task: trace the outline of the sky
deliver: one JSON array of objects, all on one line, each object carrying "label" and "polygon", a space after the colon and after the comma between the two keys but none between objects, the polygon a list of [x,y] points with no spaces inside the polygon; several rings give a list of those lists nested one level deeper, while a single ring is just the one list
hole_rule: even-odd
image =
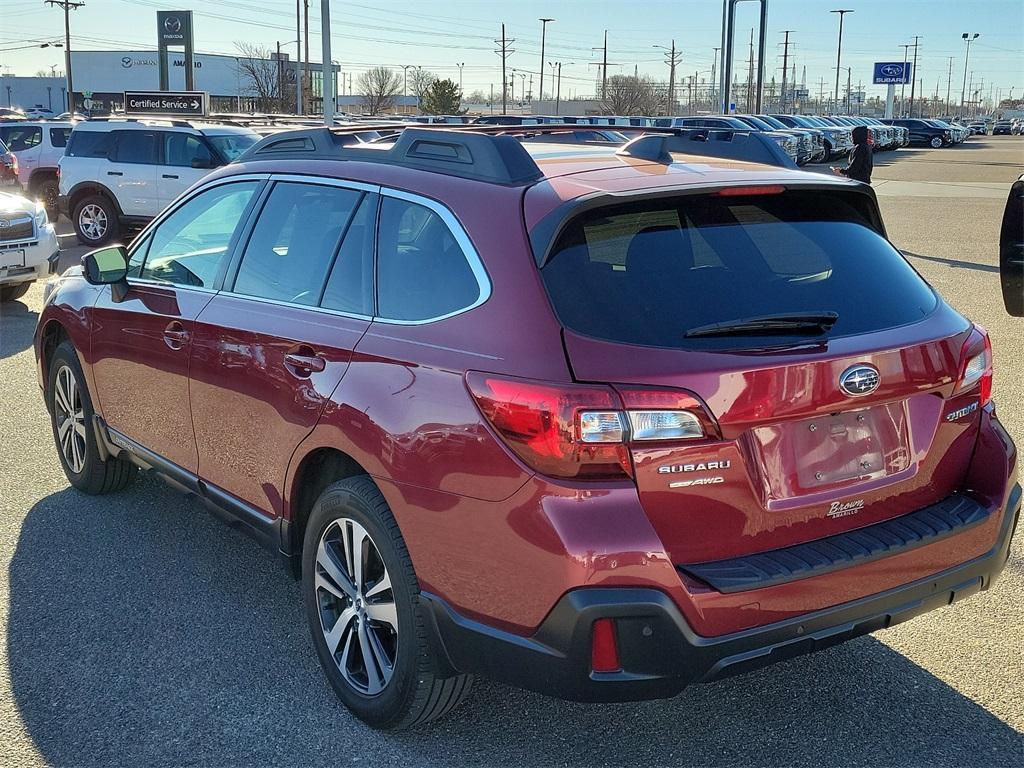
[{"label": "sky", "polygon": [[[609,75],[636,71],[663,81],[669,77],[664,52],[654,46],[671,46],[673,39],[682,56],[676,78],[709,78],[716,45],[720,47],[722,0],[366,0],[334,0],[331,12],[332,57],[356,77],[371,66],[417,65],[458,82],[461,62],[464,92],[487,90],[501,79],[500,57],[494,52],[503,21],[512,44],[507,66],[537,80],[540,67],[540,16],[556,19],[547,25],[545,60],[562,63],[562,97],[594,92],[605,29],[608,33]],[[903,46],[919,36],[917,72],[927,94],[945,95],[948,78],[956,94],[964,76],[964,32],[980,34],[970,49],[969,78],[1007,94],[1024,95],[1024,2],[1017,0],[768,0],[767,79],[781,78],[783,30],[790,30],[790,57],[795,57],[798,81],[805,66],[808,89],[817,94],[822,79],[827,94],[834,84],[838,18],[831,8],[853,9],[844,20],[842,67],[850,67],[852,84],[864,81],[868,97],[884,94],[885,86],[869,86],[873,61],[902,61]],[[156,47],[155,10],[193,10],[196,52],[236,55],[236,42],[243,40],[269,48],[295,38],[295,0],[206,0],[201,2],[148,0],[85,0],[85,5],[71,14],[73,49],[152,50]],[[0,72],[28,76],[40,70],[64,70],[61,48],[38,48],[39,43],[63,37],[63,13],[39,0],[0,0]],[[742,2],[738,7],[735,67],[745,79],[751,28],[756,26],[759,2]],[[310,48],[320,60],[320,0],[310,0]],[[544,91],[550,90],[550,70]]]}]

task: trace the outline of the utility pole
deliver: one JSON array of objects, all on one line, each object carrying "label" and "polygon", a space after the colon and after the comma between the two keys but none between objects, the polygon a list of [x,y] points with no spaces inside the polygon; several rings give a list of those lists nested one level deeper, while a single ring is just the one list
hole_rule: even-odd
[{"label": "utility pole", "polygon": [[794,30],[784,30],[785,39],[783,44],[784,46],[781,91],[779,108],[781,113],[786,113],[786,93],[787,85],[788,63],[789,35]]},{"label": "utility pole", "polygon": [[904,44],[899,47],[904,47],[903,72],[900,97],[900,114],[904,117],[908,117],[906,111],[905,88],[907,80],[907,71],[909,56],[909,48],[913,46],[910,44]]},{"label": "utility pole", "polygon": [[[603,50],[603,58],[601,63],[595,63],[595,65],[601,67],[602,72],[601,79],[601,99],[605,100],[606,89],[607,69],[609,65],[607,58],[607,29],[604,32],[604,42],[602,47],[595,47],[590,50]],[[621,66],[618,64],[614,64],[611,66]]]},{"label": "utility pole", "polygon": [[505,25],[503,22],[501,28],[501,38],[493,42],[500,45],[499,49],[495,51],[502,58],[502,115],[507,114],[507,109],[508,95],[506,89],[507,80],[506,71],[507,58],[515,51],[508,46],[516,40],[506,38]]},{"label": "utility pole", "polygon": [[946,109],[947,115],[951,116],[950,104],[951,92],[951,82],[953,63],[954,57],[949,57],[949,61],[947,83]]},{"label": "utility pole", "polygon": [[66,86],[68,104],[67,108],[73,117],[75,112],[73,80],[71,61],[71,52],[69,14],[71,10],[76,10],[80,7],[84,6],[84,2],[73,2],[69,0],[46,0],[47,5],[63,8],[64,14],[65,40],[64,49],[65,54]]},{"label": "utility pole", "polygon": [[819,108],[821,108],[823,103],[824,97],[824,81],[823,77],[819,79]]},{"label": "utility pole", "polygon": [[[307,69],[311,60],[309,54],[309,0],[303,0],[304,8],[304,19],[303,23],[304,37],[304,58]],[[304,68],[303,73],[303,90],[305,90],[306,78],[306,72]],[[310,103],[309,107],[313,107]]]},{"label": "utility pole", "polygon": [[332,125],[337,103],[337,91],[331,54],[330,19],[330,0],[321,0],[322,74],[322,96],[324,124],[328,126]]},{"label": "utility pole", "polygon": [[[542,101],[544,97],[543,86],[545,63],[546,24],[556,20],[552,18],[540,18],[539,20],[542,24],[541,58],[539,91],[539,97]],[[531,85],[531,98],[532,96],[532,83]]]},{"label": "utility pole", "polygon": [[[920,36],[916,35],[914,37],[915,41],[913,45],[915,52],[913,63],[913,74],[915,78],[917,75],[917,59],[919,42]],[[915,86],[916,80],[912,78],[911,83],[912,88],[909,106],[909,112],[908,116],[912,118],[913,116],[914,101],[915,95]]]},{"label": "utility pole", "polygon": [[675,115],[675,82],[676,66],[681,61],[682,52],[676,52],[675,43],[673,38],[670,49],[664,46],[658,45],[652,46],[665,51],[667,57],[664,62],[669,65],[669,75],[668,90],[666,104],[666,111],[668,115]]},{"label": "utility pole", "polygon": [[301,11],[301,0],[296,0],[296,36],[297,56],[296,79],[296,112],[299,116],[303,114],[302,73],[303,67],[302,58]]},{"label": "utility pole", "polygon": [[714,90],[714,96],[712,100],[713,103],[717,101],[718,93],[718,84],[716,78],[716,66],[718,59],[719,51],[722,49],[719,47],[713,47],[713,59],[711,71],[711,86]]},{"label": "utility pole", "polygon": [[529,83],[528,100],[531,105],[531,110],[532,112],[533,93],[532,89],[533,85],[533,74],[531,71],[529,74]]},{"label": "utility pole", "polygon": [[837,51],[836,79],[835,82],[835,105],[837,109],[839,105],[839,83],[841,60],[841,51],[844,15],[854,11],[851,9],[837,9],[829,12],[839,14],[839,27]]},{"label": "utility pole", "polygon": [[979,37],[979,33],[974,33],[972,38],[968,33],[963,33],[962,38],[966,43],[966,47],[964,73],[964,82],[962,90],[961,103],[961,113],[963,114],[965,105],[966,91],[970,44]]},{"label": "utility pole", "polygon": [[750,37],[748,67],[747,97],[746,106],[746,111],[748,114],[753,112],[753,86],[754,72],[754,51],[753,44],[754,30],[752,27]]}]

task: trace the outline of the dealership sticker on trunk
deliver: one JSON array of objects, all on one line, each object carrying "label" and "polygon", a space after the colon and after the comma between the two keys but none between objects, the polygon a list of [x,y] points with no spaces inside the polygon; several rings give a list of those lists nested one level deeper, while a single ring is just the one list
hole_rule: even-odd
[{"label": "dealership sticker on trunk", "polygon": [[837,501],[832,503],[826,515],[832,518],[839,518],[853,515],[860,511],[864,508],[865,504],[863,499],[846,502],[841,502]]}]

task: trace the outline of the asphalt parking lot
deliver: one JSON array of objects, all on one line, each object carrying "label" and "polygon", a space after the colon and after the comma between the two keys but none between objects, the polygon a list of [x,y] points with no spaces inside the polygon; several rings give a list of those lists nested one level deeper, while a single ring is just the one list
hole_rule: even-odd
[{"label": "asphalt parking lot", "polygon": [[[111,497],[86,497],[70,489],[60,469],[35,377],[30,339],[43,295],[39,284],[0,316],[0,436],[0,766],[359,765],[771,765],[1021,766],[1024,761],[1024,540],[1020,532],[1003,577],[993,590],[893,629],[748,675],[691,689],[672,700],[618,705],[574,705],[480,680],[464,706],[429,730],[382,736],[362,726],[337,702],[317,664],[301,610],[299,587],[265,551],[150,477]],[[994,342],[997,410],[1012,435],[1024,445],[1024,320],[1006,316],[1000,298],[996,256],[999,222],[1009,185],[1024,169],[1024,137],[978,137],[947,150],[906,149],[876,156],[875,186],[892,240],[955,307],[987,328]],[[83,249],[69,246],[61,263],[74,263]],[[160,408],[140,391],[139,407]]]}]

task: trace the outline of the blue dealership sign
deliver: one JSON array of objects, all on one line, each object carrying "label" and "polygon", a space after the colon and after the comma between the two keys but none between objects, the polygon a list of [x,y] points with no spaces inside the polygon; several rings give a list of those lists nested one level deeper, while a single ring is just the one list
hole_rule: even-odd
[{"label": "blue dealership sign", "polygon": [[883,62],[874,64],[873,84],[905,84],[911,80],[912,64],[909,62]]}]

